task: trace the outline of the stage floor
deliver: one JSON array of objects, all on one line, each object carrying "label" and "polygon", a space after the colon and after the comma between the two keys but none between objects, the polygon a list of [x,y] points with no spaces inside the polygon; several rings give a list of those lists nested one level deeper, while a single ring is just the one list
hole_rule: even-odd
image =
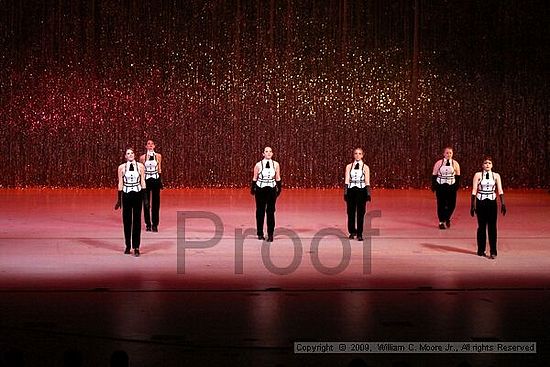
[{"label": "stage floor", "polygon": [[[371,366],[390,366],[401,361],[414,366],[457,365],[464,360],[475,366],[540,366],[549,346],[550,276],[550,195],[544,190],[510,190],[506,193],[508,214],[498,219],[499,240],[497,260],[477,257],[475,241],[476,220],[469,215],[469,191],[460,191],[451,229],[438,230],[434,196],[429,190],[375,190],[368,211],[365,241],[347,240],[345,208],[341,190],[284,190],[277,204],[275,240],[271,245],[255,239],[254,200],[245,189],[195,189],[162,191],[160,232],[142,232],[140,258],[124,254],[121,212],[114,210],[115,190],[1,189],[0,199],[4,207],[0,222],[1,351],[20,350],[26,355],[27,365],[58,366],[67,347],[82,351],[86,366],[108,365],[109,353],[118,348],[129,353],[131,366],[233,365],[238,366],[346,366],[353,358],[362,358]],[[293,354],[293,343],[301,341],[417,342],[430,341],[537,341],[538,354]]]}]

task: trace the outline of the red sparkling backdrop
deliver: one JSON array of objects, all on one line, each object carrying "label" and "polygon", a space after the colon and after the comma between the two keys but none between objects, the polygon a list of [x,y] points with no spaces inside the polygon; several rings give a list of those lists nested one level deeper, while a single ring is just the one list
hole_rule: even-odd
[{"label": "red sparkling backdrop", "polygon": [[[245,186],[251,178],[253,166],[265,145],[273,147],[286,185],[300,187],[333,187],[343,184],[343,169],[355,146],[363,146],[374,186],[399,187],[428,185],[432,166],[445,145],[453,145],[467,185],[480,164],[482,155],[489,152],[495,158],[495,170],[503,175],[505,186],[547,187],[549,181],[550,137],[547,85],[548,35],[546,1],[517,1],[457,2],[418,0],[384,1],[294,1],[276,0],[254,1],[98,1],[70,0],[22,1],[0,0],[1,53],[0,129],[2,165],[1,186],[65,186],[90,187],[115,186],[117,165],[122,161],[125,146],[133,146],[143,153],[146,139],[153,138],[163,156],[165,186]],[[415,28],[419,43],[415,48]]]}]

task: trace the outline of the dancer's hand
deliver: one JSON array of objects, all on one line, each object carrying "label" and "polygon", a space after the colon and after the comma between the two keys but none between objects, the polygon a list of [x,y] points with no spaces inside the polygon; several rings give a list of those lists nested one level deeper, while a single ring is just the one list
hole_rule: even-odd
[{"label": "dancer's hand", "polygon": [[348,196],[347,197],[348,191],[348,186],[346,183],[344,187],[343,197],[345,202],[347,202]]},{"label": "dancer's hand", "polygon": [[438,177],[437,175],[433,175],[432,177],[431,184],[431,188],[432,192],[435,192],[437,189],[438,184],[437,181],[437,177]]},{"label": "dancer's hand", "polygon": [[148,196],[146,190],[142,190],[143,194],[143,200],[144,206],[146,210],[149,210],[150,207],[148,206],[150,205],[149,200],[149,194]]},{"label": "dancer's hand", "polygon": [[117,191],[117,203],[115,205],[114,209],[117,210],[121,208],[122,196],[122,191]]},{"label": "dancer's hand", "polygon": [[276,185],[275,187],[276,191],[276,195],[277,197],[281,194],[282,188],[282,181],[280,180],[278,181],[276,181]]}]

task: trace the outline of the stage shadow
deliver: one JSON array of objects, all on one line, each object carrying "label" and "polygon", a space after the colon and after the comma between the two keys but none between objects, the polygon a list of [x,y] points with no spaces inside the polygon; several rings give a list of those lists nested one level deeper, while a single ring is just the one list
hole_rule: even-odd
[{"label": "stage shadow", "polygon": [[419,228],[423,228],[438,229],[437,224],[435,221],[435,225],[433,220],[411,220],[403,219],[404,218],[400,219],[398,225],[402,227],[407,227],[410,225],[411,229],[412,227]]},{"label": "stage shadow", "polygon": [[93,248],[102,248],[108,250],[112,252],[120,252],[121,249],[124,249],[124,240],[125,239],[121,238],[120,243],[120,245],[115,244],[114,245],[112,239],[110,242],[106,240],[102,239],[84,238],[82,238],[78,241],[83,244],[84,244]]},{"label": "stage shadow", "polygon": [[177,242],[174,238],[174,240],[166,241],[155,241],[151,242],[147,241],[145,244],[142,239],[142,241],[141,246],[142,244],[144,250],[148,253],[165,252],[168,250],[173,249],[175,250],[177,246]]},{"label": "stage shadow", "polygon": [[[165,251],[171,249],[171,248],[176,249],[176,240],[168,241],[153,241],[149,238],[142,238],[140,247],[144,250],[149,253],[153,253],[161,251]],[[124,247],[124,239],[121,239],[121,245],[116,245],[103,240],[96,240],[89,238],[83,238],[78,241],[90,247],[106,249],[110,252],[120,252]]]},{"label": "stage shadow", "polygon": [[441,252],[452,252],[461,253],[465,254],[476,255],[476,251],[469,250],[462,248],[449,246],[447,245],[440,245],[428,243],[421,243],[420,245],[423,247]]}]

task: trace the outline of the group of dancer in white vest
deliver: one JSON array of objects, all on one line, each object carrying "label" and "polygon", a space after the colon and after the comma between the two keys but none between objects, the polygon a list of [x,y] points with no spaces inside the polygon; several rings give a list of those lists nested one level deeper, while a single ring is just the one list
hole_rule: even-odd
[{"label": "group of dancer in white vest", "polygon": [[[501,202],[501,214],[506,215],[506,209],[502,181],[499,174],[492,171],[493,161],[491,157],[487,156],[483,158],[482,171],[476,173],[473,178],[470,211],[472,217],[477,215],[478,226],[477,231],[477,255],[486,257],[486,241],[488,236],[490,249],[488,258],[493,259],[497,256],[497,225],[498,208],[496,200],[498,195]],[[453,158],[453,151],[452,147],[445,147],[443,154],[443,158],[434,164],[432,175],[432,191],[436,193],[437,203],[437,213],[439,221],[439,228],[443,230],[451,227],[451,218],[455,209],[457,192],[460,185],[460,164]]]},{"label": "group of dancer in white vest", "polygon": [[122,207],[122,213],[125,243],[124,254],[131,254],[132,249],[135,257],[140,256],[141,231],[141,212],[143,207],[146,231],[158,232],[160,204],[160,191],[163,187],[161,178],[162,168],[161,170],[162,158],[161,154],[155,152],[155,144],[153,140],[148,140],[146,144],[146,153],[140,156],[138,163],[135,159],[135,154],[133,148],[127,148],[125,154],[126,162],[118,166],[118,194],[115,210]]},{"label": "group of dancer in white vest", "polygon": [[[118,200],[114,209],[122,208],[125,243],[124,253],[131,254],[132,248],[136,257],[140,254],[141,210],[143,206],[146,231],[158,232],[160,200],[160,192],[162,188],[161,173],[162,156],[155,152],[155,143],[150,139],[146,145],[147,152],[140,157],[140,161],[136,163],[133,149],[128,148],[125,154],[126,162],[118,166]],[[488,235],[490,249],[488,258],[493,259],[497,256],[497,221],[498,207],[496,201],[498,195],[501,201],[501,214],[506,215],[501,176],[492,170],[493,165],[491,157],[484,157],[481,171],[476,173],[473,178],[470,214],[477,217],[477,255],[486,257],[486,244]],[[273,152],[271,147],[265,147],[263,151],[263,159],[255,164],[250,189],[251,194],[255,197],[257,237],[270,243],[274,240],[276,202],[282,190],[281,172],[279,162],[272,160]],[[367,203],[371,201],[370,172],[368,165],[363,162],[364,152],[360,147],[353,150],[354,161],[346,166],[345,171],[344,198],[347,209],[347,227],[350,239],[363,240],[363,226]],[[443,230],[451,227],[451,220],[456,204],[457,191],[460,186],[460,165],[453,157],[453,148],[445,147],[443,157],[434,164],[432,175],[432,191],[436,193],[439,229]],[[267,224],[267,233],[264,232],[264,224]]]}]

